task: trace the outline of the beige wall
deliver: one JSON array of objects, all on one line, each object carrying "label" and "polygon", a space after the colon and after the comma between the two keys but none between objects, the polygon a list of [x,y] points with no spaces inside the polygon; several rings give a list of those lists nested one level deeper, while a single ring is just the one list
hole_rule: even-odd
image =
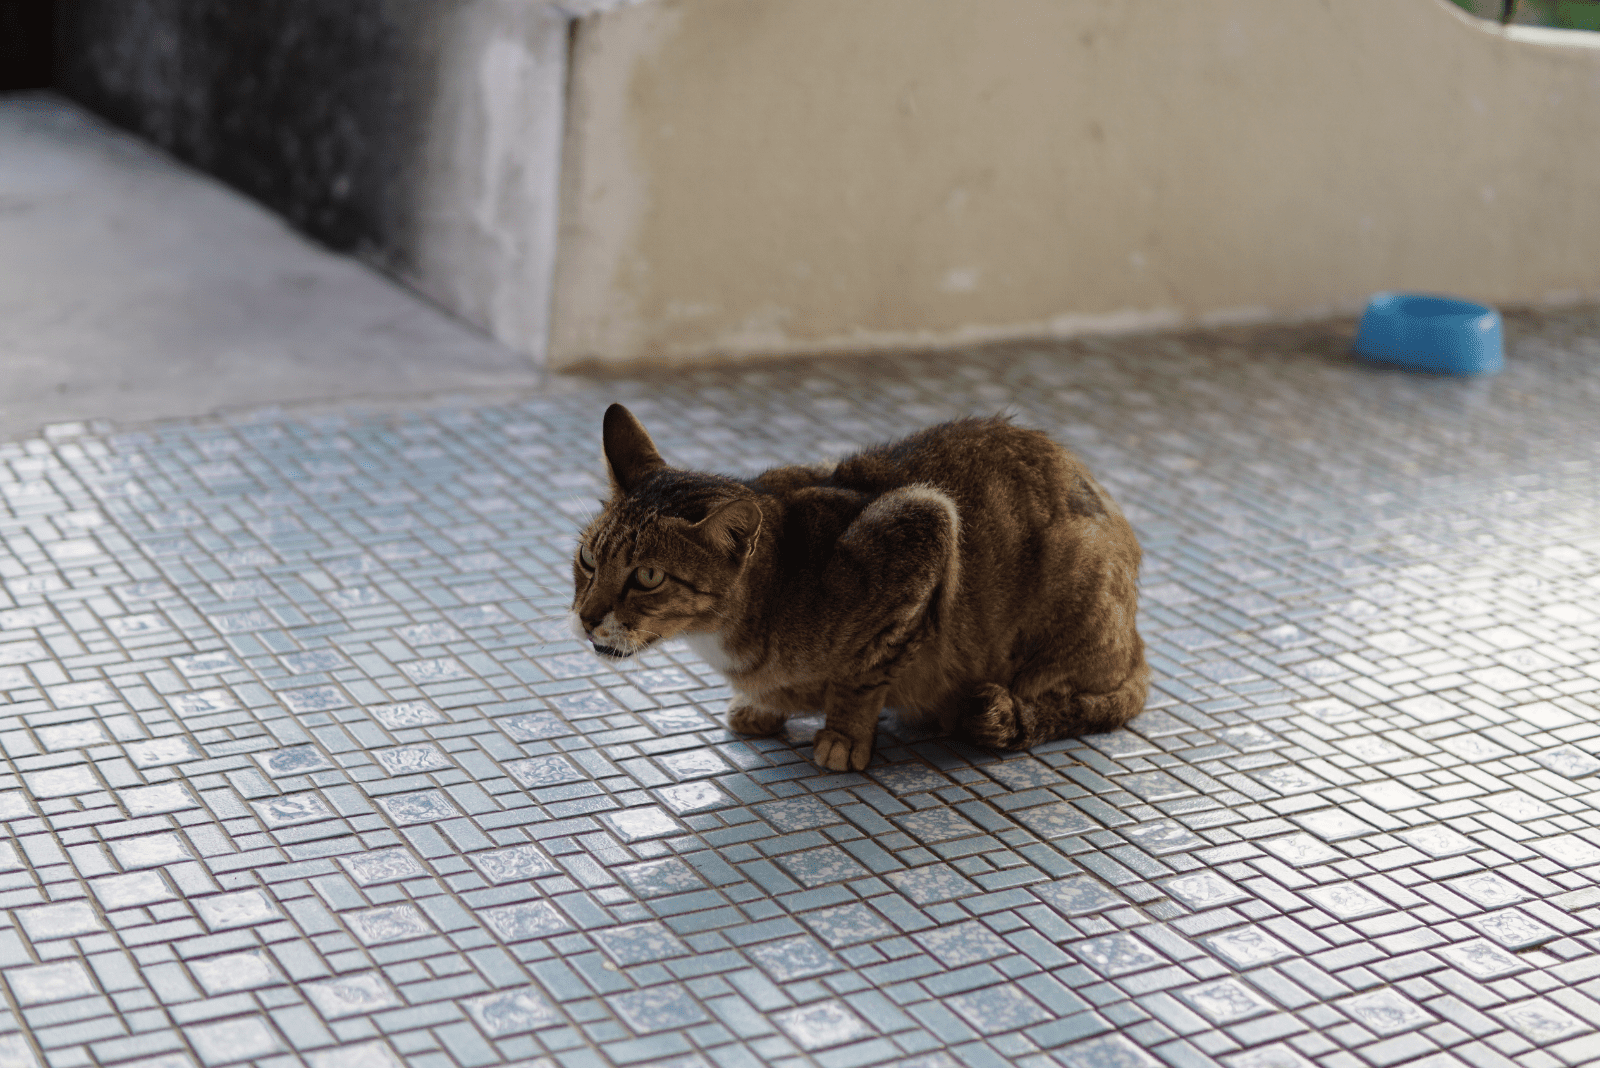
[{"label": "beige wall", "polygon": [[1299,314],[1355,307],[1380,287],[1429,288],[1497,302],[1536,302],[1600,295],[1600,35],[1501,30],[1436,0],[658,0],[582,19],[572,62],[551,351],[551,363],[839,350]]}]

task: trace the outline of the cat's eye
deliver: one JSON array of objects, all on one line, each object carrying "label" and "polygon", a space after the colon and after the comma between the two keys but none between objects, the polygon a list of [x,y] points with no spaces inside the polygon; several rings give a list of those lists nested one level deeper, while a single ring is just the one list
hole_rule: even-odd
[{"label": "cat's eye", "polygon": [[645,589],[653,589],[658,587],[664,582],[666,575],[663,570],[649,567],[640,567],[635,572],[635,579],[639,586]]},{"label": "cat's eye", "polygon": [[582,566],[590,570],[594,570],[597,565],[596,560],[592,552],[586,544],[579,547],[579,560]]}]

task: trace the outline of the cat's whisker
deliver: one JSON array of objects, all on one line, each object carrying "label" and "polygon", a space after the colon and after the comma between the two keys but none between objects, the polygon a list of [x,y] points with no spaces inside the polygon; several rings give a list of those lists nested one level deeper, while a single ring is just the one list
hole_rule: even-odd
[{"label": "cat's whisker", "polygon": [[600,513],[593,506],[583,505],[581,521],[569,513],[565,513],[569,519],[573,521],[580,533],[592,525]]},{"label": "cat's whisker", "polygon": [[560,591],[539,581],[524,577],[519,577],[516,581],[527,585],[531,585],[548,595],[553,596],[565,596]]},{"label": "cat's whisker", "polygon": [[560,640],[571,640],[569,639],[544,638],[532,643],[525,647],[537,650],[555,643]]},{"label": "cat's whisker", "polygon": [[526,627],[541,626],[556,623],[561,620],[561,616],[552,616],[535,619],[518,621]]},{"label": "cat's whisker", "polygon": [[656,643],[663,640],[663,636],[655,632],[642,630],[637,632],[643,636],[643,640],[636,643],[634,653],[637,654],[645,651],[650,648]]},{"label": "cat's whisker", "polygon": [[[545,597],[533,596],[521,597],[499,598],[493,603],[498,604],[521,603],[534,603],[545,599]],[[557,611],[555,615],[549,618],[558,618],[565,613],[566,609],[562,609]],[[566,596],[551,593],[548,597],[560,597],[563,601]]]}]

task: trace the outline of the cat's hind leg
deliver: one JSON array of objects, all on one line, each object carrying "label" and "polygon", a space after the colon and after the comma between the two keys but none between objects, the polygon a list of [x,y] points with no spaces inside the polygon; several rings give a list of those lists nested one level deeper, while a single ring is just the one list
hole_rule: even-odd
[{"label": "cat's hind leg", "polygon": [[760,736],[770,736],[780,733],[787,718],[784,712],[749,703],[730,704],[728,715],[728,724],[731,730],[741,734]]},{"label": "cat's hind leg", "polygon": [[978,743],[1000,749],[1019,750],[1064,737],[1109,731],[1123,726],[1142,710],[1147,696],[1150,672],[1142,661],[1117,687],[1101,693],[1077,692],[1062,683],[1022,698],[1012,690],[993,683],[980,684],[974,696],[975,709],[966,720],[967,733]]},{"label": "cat's hind leg", "polygon": [[771,736],[782,732],[784,724],[791,714],[801,714],[821,710],[825,703],[825,687],[813,686],[772,690],[753,696],[736,692],[729,704],[728,717],[729,728],[738,733],[759,736]]}]

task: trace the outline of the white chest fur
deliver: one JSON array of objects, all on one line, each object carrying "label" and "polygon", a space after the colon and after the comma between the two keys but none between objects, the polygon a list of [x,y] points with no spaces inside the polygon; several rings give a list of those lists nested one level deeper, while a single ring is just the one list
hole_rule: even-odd
[{"label": "white chest fur", "polygon": [[719,634],[714,632],[682,634],[683,639],[693,652],[713,668],[725,675],[732,673],[737,667],[736,661],[732,658],[723,645]]}]

